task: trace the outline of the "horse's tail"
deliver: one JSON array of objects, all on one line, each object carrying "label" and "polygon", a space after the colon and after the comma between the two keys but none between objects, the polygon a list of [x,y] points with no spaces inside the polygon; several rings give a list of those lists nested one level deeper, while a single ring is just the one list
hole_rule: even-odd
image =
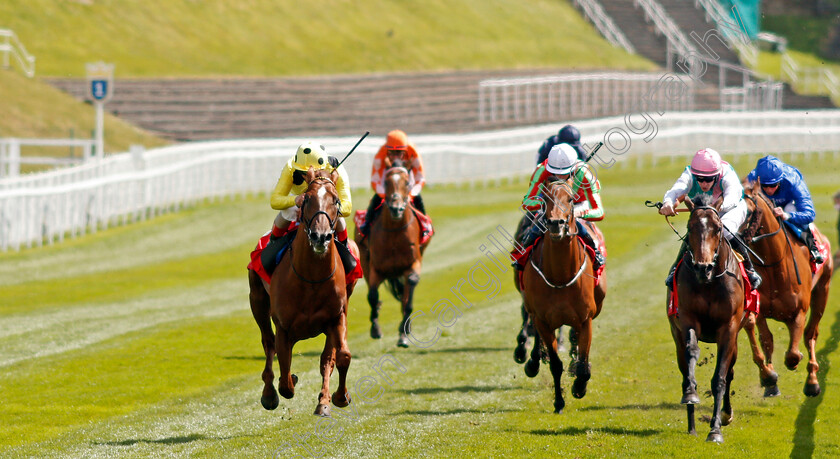
[{"label": "horse's tail", "polygon": [[397,301],[401,302],[404,290],[404,284],[400,278],[393,278],[385,280],[391,294],[395,297]]}]

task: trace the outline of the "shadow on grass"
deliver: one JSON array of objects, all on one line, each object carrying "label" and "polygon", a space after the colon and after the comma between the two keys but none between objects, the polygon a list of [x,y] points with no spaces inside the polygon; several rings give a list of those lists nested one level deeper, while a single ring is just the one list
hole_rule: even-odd
[{"label": "shadow on grass", "polygon": [[428,354],[449,353],[465,353],[496,352],[513,352],[513,347],[456,347],[458,348],[424,349],[418,349],[413,351],[412,353],[422,355]]},{"label": "shadow on grass", "polygon": [[[252,355],[248,356],[238,355],[233,355],[231,356],[223,356],[222,359],[225,360],[237,360],[260,361],[265,362],[265,355]],[[297,356],[304,357],[320,357],[322,351],[308,351],[304,352],[293,353],[293,357]]]},{"label": "shadow on grass", "polygon": [[[181,444],[208,439],[209,438],[201,434],[190,434],[192,435],[168,437],[159,439],[129,439],[120,441],[106,442],[97,442],[96,445],[119,446],[131,446],[140,443],[163,444],[167,445],[176,444]],[[215,440],[220,440],[225,438],[211,438]]]},{"label": "shadow on grass", "polygon": [[561,435],[568,436],[585,436],[591,433],[603,433],[613,435],[627,435],[639,437],[648,437],[661,434],[665,431],[652,429],[643,429],[639,430],[608,427],[584,428],[576,427],[568,427],[558,430],[549,430],[543,429],[533,430],[529,432],[534,435],[549,436],[557,436]]},{"label": "shadow on grass", "polygon": [[[663,402],[655,405],[635,404],[612,406],[588,406],[579,408],[579,411],[596,411],[619,410],[634,410],[638,411],[663,410],[686,411],[686,407],[678,403],[669,403]],[[767,414],[762,411],[746,408],[740,409],[738,405],[733,404],[733,410],[735,415],[747,414],[752,415],[761,415],[766,416]],[[708,403],[702,403],[696,406],[698,410],[708,409],[710,413],[713,408],[713,400],[710,398]]]},{"label": "shadow on grass", "polygon": [[479,392],[484,393],[499,391],[519,390],[519,388],[510,387],[488,386],[457,386],[453,387],[428,387],[408,389],[397,389],[397,391],[409,394],[419,395],[422,394],[432,394],[458,392],[463,393]]},{"label": "shadow on grass", "polygon": [[817,351],[816,357],[820,367],[818,374],[818,381],[823,391],[817,397],[806,397],[795,420],[795,431],[793,441],[793,446],[790,453],[790,458],[813,457],[815,449],[814,439],[815,435],[814,425],[818,409],[824,398],[826,383],[826,377],[830,371],[831,363],[829,356],[838,349],[840,341],[840,311],[838,311],[833,325],[830,330],[829,337],[822,348]]},{"label": "shadow on grass", "polygon": [[485,410],[479,409],[454,409],[450,410],[442,411],[418,410],[407,410],[393,414],[424,416],[441,416],[463,414],[484,414],[507,413],[514,413],[519,412],[519,410],[507,409],[489,409]]}]

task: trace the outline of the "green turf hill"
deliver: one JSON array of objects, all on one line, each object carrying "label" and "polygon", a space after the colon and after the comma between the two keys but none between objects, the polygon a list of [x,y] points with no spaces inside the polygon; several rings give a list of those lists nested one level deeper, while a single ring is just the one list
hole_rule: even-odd
[{"label": "green turf hill", "polygon": [[0,3],[0,27],[12,28],[37,60],[37,74],[43,76],[84,76],[84,62],[102,60],[115,63],[117,77],[148,76],[208,76],[231,75],[254,76],[308,75],[428,70],[552,67],[650,69],[653,64],[609,45],[566,0],[493,0],[405,1],[384,0],[296,2],[269,0],[5,0]]}]

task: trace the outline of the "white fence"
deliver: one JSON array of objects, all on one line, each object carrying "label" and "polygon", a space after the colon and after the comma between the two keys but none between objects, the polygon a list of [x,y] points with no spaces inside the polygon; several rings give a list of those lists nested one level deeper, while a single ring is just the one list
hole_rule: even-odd
[{"label": "white fence", "polygon": [[35,57],[29,54],[18,38],[14,31],[7,29],[0,29],[0,54],[2,54],[2,62],[3,68],[10,68],[11,57],[15,58],[22,70],[28,77],[32,78],[35,73]]},{"label": "white fence", "polygon": [[479,84],[479,123],[488,123],[514,120],[518,122],[544,122],[568,119],[593,118],[636,110],[650,95],[655,96],[649,103],[669,111],[684,111],[693,110],[695,106],[693,83],[688,77],[684,82],[691,87],[678,98],[669,98],[665,91],[657,91],[662,85],[666,76],[658,73],[583,73],[548,76],[482,80]]},{"label": "white fence", "polygon": [[828,94],[835,101],[840,101],[840,78],[834,72],[827,68],[821,67],[807,67],[801,66],[787,53],[783,53],[781,60],[781,70],[782,78],[787,80],[793,87],[800,91],[808,93]]},{"label": "white fence", "polygon": [[[85,139],[36,139],[14,138],[0,138],[0,178],[19,176],[21,164],[32,164],[58,166],[66,166],[80,163],[93,156],[94,141]],[[81,148],[80,157],[41,157],[29,155],[21,155],[21,147],[67,147],[72,149]]]},{"label": "white fence", "polygon": [[[121,154],[72,168],[0,180],[0,247],[4,250],[43,244],[132,220],[141,219],[207,198],[269,192],[273,189],[282,167],[304,138],[189,143],[147,151]],[[735,154],[829,152],[840,152],[840,110],[812,111],[805,112],[766,112],[744,113],[701,112],[691,113],[636,113],[623,117],[604,118],[576,123],[588,145],[604,140],[607,145],[598,152],[597,160],[602,168],[626,162],[628,156],[647,154],[687,157],[700,147],[711,146],[728,156]],[[429,184],[496,180],[503,177],[523,176],[533,170],[536,152],[543,139],[557,131],[556,124],[481,133],[442,135],[419,135],[411,137],[422,154]],[[368,138],[346,164],[353,188],[368,188],[372,158],[384,138]],[[323,139],[328,153],[342,157],[358,139],[347,137]]]}]

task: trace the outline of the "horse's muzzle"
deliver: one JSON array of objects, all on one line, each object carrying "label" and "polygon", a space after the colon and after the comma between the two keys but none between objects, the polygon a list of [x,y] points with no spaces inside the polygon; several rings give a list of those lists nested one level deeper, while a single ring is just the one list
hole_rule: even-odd
[{"label": "horse's muzzle", "polygon": [[401,206],[389,206],[389,211],[393,219],[398,220],[402,218],[406,208],[407,207],[403,205]]},{"label": "horse's muzzle", "polygon": [[312,248],[315,253],[320,254],[325,253],[333,236],[333,232],[329,232],[321,233],[313,231],[309,235],[309,241]]},{"label": "horse's muzzle", "polygon": [[706,284],[711,283],[715,267],[714,263],[696,263],[693,268],[696,278],[699,283]]}]

